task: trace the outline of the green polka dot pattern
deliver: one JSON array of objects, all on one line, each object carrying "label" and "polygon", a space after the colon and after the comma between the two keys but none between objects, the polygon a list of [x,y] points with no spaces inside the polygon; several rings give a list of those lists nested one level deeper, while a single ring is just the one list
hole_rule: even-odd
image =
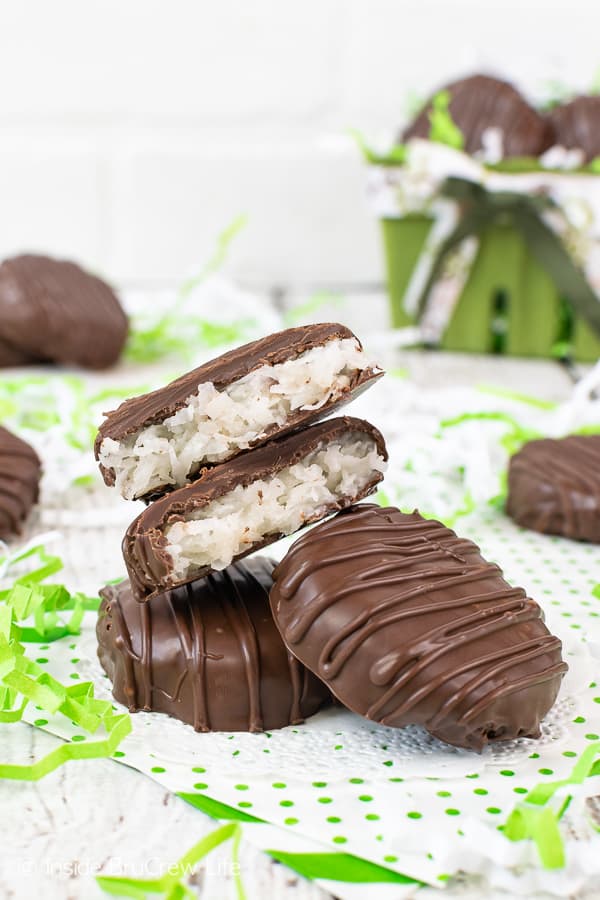
[{"label": "green polka dot pattern", "polygon": [[[544,726],[541,740],[495,746],[481,756],[453,751],[413,728],[397,734],[345,714],[334,707],[322,714],[318,730],[309,722],[270,735],[197,734],[162,716],[142,713],[133,716],[134,733],[112,757],[144,772],[173,791],[197,798],[199,808],[209,813],[208,800],[224,804],[243,821],[256,817],[277,826],[285,849],[285,839],[312,840],[329,853],[351,854],[401,873],[407,845],[416,876],[440,889],[454,874],[447,859],[435,859],[438,846],[458,847],[470,840],[472,822],[496,840],[511,811],[536,784],[565,779],[588,746],[600,741],[600,691],[595,673],[580,650],[589,641],[600,643],[600,596],[593,593],[600,579],[599,548],[519,530],[497,507],[485,505],[449,525],[479,544],[485,557],[498,562],[511,582],[522,586],[543,605],[548,626],[561,637],[570,669],[560,701]],[[91,679],[107,699],[110,685],[100,676],[94,656],[93,614],[82,635],[31,647],[30,655],[50,674],[76,690]],[[391,502],[406,508],[420,503],[416,476],[394,460],[392,483],[385,488]],[[427,473],[442,512],[447,505],[449,518],[459,507],[452,482],[459,482],[458,471],[449,479],[438,464]],[[81,727],[57,726],[51,714],[31,707],[28,721],[77,743],[86,740]]]}]

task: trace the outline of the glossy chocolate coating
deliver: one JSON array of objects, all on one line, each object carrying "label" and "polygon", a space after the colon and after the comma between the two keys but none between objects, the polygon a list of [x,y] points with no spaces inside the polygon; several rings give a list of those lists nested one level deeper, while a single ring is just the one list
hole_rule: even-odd
[{"label": "glossy chocolate coating", "polygon": [[568,103],[555,107],[549,114],[549,119],[554,131],[554,144],[570,149],[577,148],[582,150],[586,163],[600,155],[600,95],[580,96]]},{"label": "glossy chocolate coating", "polygon": [[[296,464],[317,448],[351,434],[369,437],[373,439],[381,456],[387,460],[387,453],[382,435],[376,428],[366,421],[350,417],[338,417],[312,426],[265,445],[205,472],[202,478],[159,499],[144,510],[127,529],[122,546],[123,554],[132,586],[140,601],[185,582],[174,579],[172,561],[166,549],[167,543],[163,533],[168,525],[222,497],[238,486],[247,486],[253,482],[274,476],[282,469]],[[304,520],[306,526],[367,496],[384,477],[380,472],[374,472],[373,477],[359,496],[341,498],[337,503]],[[284,535],[271,533],[258,543],[252,544],[238,559],[274,542]],[[193,574],[194,580],[212,570],[207,566]]]},{"label": "glossy chocolate coating", "polygon": [[508,475],[507,513],[521,526],[543,533],[556,534],[576,540],[600,543],[600,435],[575,435],[560,439],[542,439],[529,442],[511,458]]},{"label": "glossy chocolate coating", "polygon": [[0,336],[0,368],[14,367],[26,365],[32,365],[36,363],[35,358],[4,340]]},{"label": "glossy chocolate coating", "polygon": [[104,281],[86,272],[74,263],[35,255],[22,255],[4,261],[0,266],[0,338],[16,351],[38,360],[80,365],[85,368],[102,369],[114,364],[119,358],[127,336],[128,325],[126,317],[114,292]]},{"label": "glossy chocolate coating", "polygon": [[483,560],[475,543],[460,538],[440,522],[365,503],[347,510],[300,537],[274,571],[275,584],[270,595],[274,618],[289,649],[328,685],[345,706],[377,722],[394,728],[416,723],[447,743],[480,751],[489,741],[539,736],[539,723],[555,701],[566,665],[561,658],[561,643],[544,627],[541,608],[520,589],[509,586],[498,567]]},{"label": "glossy chocolate coating", "polygon": [[3,427],[0,427],[0,538],[4,539],[19,533],[24,522],[38,498],[41,473],[41,463],[34,449],[27,443]]},{"label": "glossy chocolate coating", "polygon": [[[181,409],[202,383],[212,382],[218,391],[265,365],[274,366],[295,358],[330,341],[357,338],[347,327],[334,323],[322,323],[287,329],[234,349],[188,373],[164,387],[144,395],[126,400],[115,410],[109,413],[99,429],[95,444],[96,459],[99,458],[100,445],[106,436],[119,441],[143,428],[164,421]],[[258,446],[326,416],[333,410],[353,399],[375,379],[383,375],[381,371],[367,368],[358,373],[337,401],[331,400],[315,410],[295,409],[284,425],[271,427],[253,446]],[[114,469],[100,468],[106,484],[112,486],[115,481]],[[230,458],[237,454],[234,450]]]},{"label": "glossy chocolate coating", "polygon": [[[464,137],[464,150],[472,154],[482,150],[482,135],[488,128],[499,128],[503,134],[503,157],[523,156],[537,157],[553,143],[551,126],[537,111],[530,106],[519,92],[508,82],[484,75],[479,74],[450,83],[440,89],[450,93],[449,110],[452,118]],[[432,97],[416,118],[403,132],[400,137],[401,143],[416,137],[428,139],[431,126],[429,116],[432,106]]]},{"label": "glossy chocolate coating", "polygon": [[101,590],[102,601],[97,626],[99,660],[112,681],[114,697],[132,710],[161,711],[192,725],[197,731],[246,731],[259,732],[301,722],[330,700],[329,690],[286,650],[272,618],[268,598],[274,563],[266,558],[255,558],[160,596],[144,605],[135,602],[128,581]]}]

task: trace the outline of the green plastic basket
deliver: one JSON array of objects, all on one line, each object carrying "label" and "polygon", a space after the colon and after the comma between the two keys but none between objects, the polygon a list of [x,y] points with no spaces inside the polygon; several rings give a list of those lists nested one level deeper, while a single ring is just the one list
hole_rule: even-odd
[{"label": "green plastic basket", "polygon": [[[569,348],[569,354],[578,361],[589,362],[600,358],[600,338],[573,312],[567,299],[560,296],[549,276],[532,256],[519,233],[509,225],[493,225],[482,233],[477,255],[450,322],[441,340],[441,346],[448,350],[468,352],[501,352],[514,356],[549,357],[557,355],[557,347]],[[387,268],[387,274],[393,326],[401,327],[415,323],[403,308],[403,300],[415,265],[421,253],[433,220],[423,215],[410,215],[400,218],[381,219]]]}]

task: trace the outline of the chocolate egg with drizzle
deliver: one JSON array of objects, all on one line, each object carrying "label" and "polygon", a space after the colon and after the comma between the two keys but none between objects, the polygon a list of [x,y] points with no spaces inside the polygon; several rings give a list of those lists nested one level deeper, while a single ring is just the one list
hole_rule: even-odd
[{"label": "chocolate egg with drizzle", "polygon": [[192,725],[198,731],[244,731],[259,732],[301,722],[330,700],[330,691],[285,648],[271,615],[268,598],[274,562],[258,556],[184,586],[164,593],[141,605],[133,598],[129,582],[104,587],[97,627],[99,660],[113,683],[113,696],[131,710],[161,711]]},{"label": "chocolate egg with drizzle", "polygon": [[540,721],[555,701],[566,666],[561,657],[561,642],[544,626],[541,608],[519,588],[509,586],[497,565],[485,561],[473,541],[462,539],[438,521],[424,519],[417,511],[407,515],[397,509],[366,504],[353,506],[298,538],[274,573],[275,584],[270,595],[273,615],[288,648],[326,684],[345,706],[380,724],[397,727],[413,724],[424,726],[431,734],[455,746],[481,751],[488,742],[540,736]]},{"label": "chocolate egg with drizzle", "polygon": [[8,539],[20,533],[24,524],[39,496],[39,485],[42,473],[40,460],[33,448],[27,443],[4,427],[0,427],[0,539]]},{"label": "chocolate egg with drizzle", "polygon": [[576,540],[600,543],[600,434],[594,435],[573,435],[559,439],[542,439],[528,442],[511,459],[508,476],[507,513],[521,526],[543,533],[556,534]]}]

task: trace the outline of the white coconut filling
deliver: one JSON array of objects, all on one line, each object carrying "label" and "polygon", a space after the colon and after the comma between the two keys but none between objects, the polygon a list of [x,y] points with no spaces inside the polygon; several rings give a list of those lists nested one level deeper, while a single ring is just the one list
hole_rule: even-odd
[{"label": "white coconut filling", "polygon": [[149,426],[120,441],[107,437],[100,443],[99,460],[103,466],[114,470],[116,487],[125,498],[134,499],[164,485],[182,486],[205,464],[223,461],[239,450],[247,449],[274,428],[283,426],[295,410],[318,409],[331,399],[337,400],[349,386],[353,376],[368,367],[369,363],[355,338],[329,341],[279,365],[265,365],[218,391],[211,381],[201,384],[182,409],[160,423]]},{"label": "white coconut filling", "polygon": [[263,480],[258,480],[247,486],[238,486],[229,493],[166,528],[167,551],[172,558],[175,578],[188,577],[206,565],[223,570],[235,557],[266,536],[276,534],[287,535],[296,531],[308,518],[320,516],[342,497],[358,497],[376,473],[384,472],[386,465],[372,438],[354,432],[307,455],[301,462],[283,469],[275,475]]}]

